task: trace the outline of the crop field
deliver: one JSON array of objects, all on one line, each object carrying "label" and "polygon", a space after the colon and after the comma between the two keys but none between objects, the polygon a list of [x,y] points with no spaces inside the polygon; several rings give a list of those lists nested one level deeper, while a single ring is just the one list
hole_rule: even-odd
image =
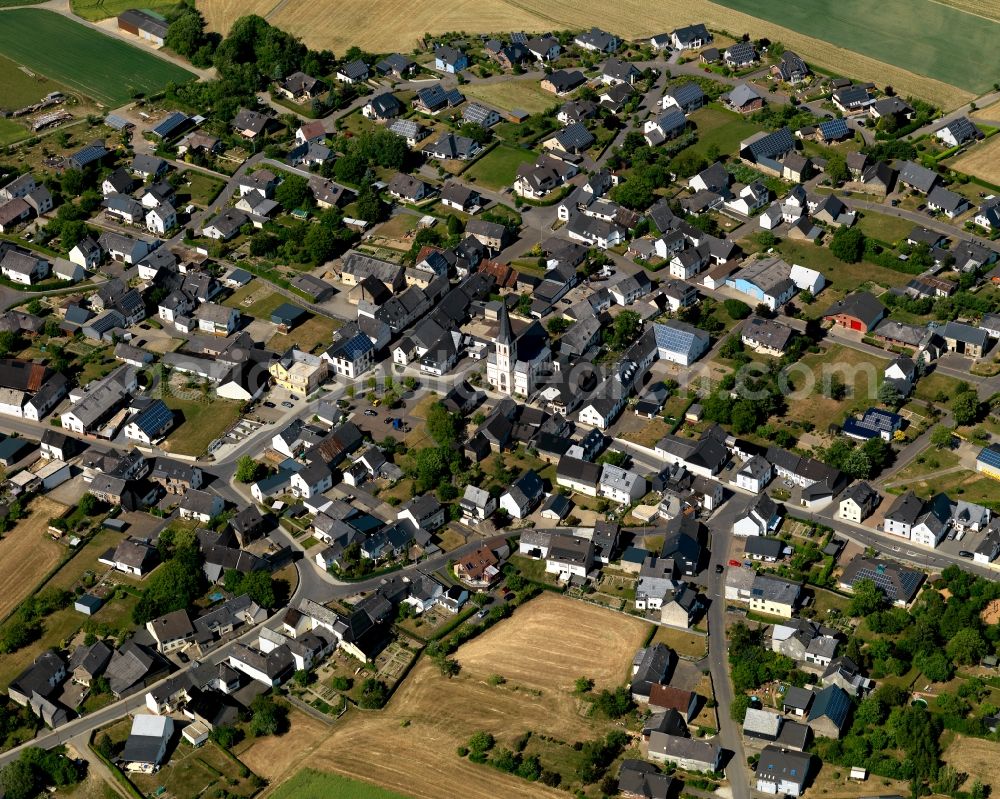
[{"label": "crop field", "polygon": [[65,551],[62,545],[52,540],[46,532],[49,519],[60,516],[66,510],[66,506],[44,497],[36,497],[29,506],[30,514],[0,539],[0,563],[4,563],[3,576],[4,592],[0,600],[0,618],[5,617],[29,594],[33,591],[42,578],[57,564]]},{"label": "crop field", "polygon": [[137,8],[164,15],[177,6],[177,3],[167,0],[142,0],[138,3],[133,0],[71,0],[71,7],[74,14],[88,21],[97,21],[116,16],[126,10]]},{"label": "crop field", "polygon": [[965,153],[955,160],[949,160],[947,165],[951,168],[967,174],[973,175],[993,184],[1000,185],[1000,134],[969,148]]},{"label": "crop field", "polygon": [[965,12],[989,19],[1000,20],[1000,0],[939,0],[937,1]]},{"label": "crop field", "polygon": [[0,56],[0,106],[14,110],[29,105],[38,101],[47,94],[57,91],[66,91],[64,86],[42,75],[31,76],[15,62]]},{"label": "crop field", "polygon": [[[852,51],[853,41],[844,46],[791,29],[709,0],[665,0],[652,4],[645,0],[615,0],[611,2],[559,0],[480,0],[462,0],[446,6],[426,0],[408,2],[405,15],[399,14],[397,0],[375,0],[352,4],[365,25],[351,24],[350,7],[336,0],[317,0],[311,3],[284,4],[269,0],[199,0],[198,5],[213,30],[225,31],[241,15],[255,13],[265,16],[268,21],[300,36],[309,45],[341,52],[353,44],[372,51],[411,51],[424,32],[434,35],[457,30],[473,33],[519,30],[540,32],[554,29],[602,26],[623,36],[639,38],[694,22],[705,22],[710,28],[778,40],[810,62],[837,73],[891,84],[902,95],[913,94],[949,110],[973,99],[973,93],[928,76],[932,68],[911,57],[909,70],[878,59],[886,51],[879,49],[873,57]],[[961,47],[973,59],[975,54],[996,52],[989,43],[983,51],[962,42]],[[971,74],[987,82],[996,71],[976,66]],[[936,28],[914,28],[915,34],[938,36]],[[951,57],[947,47],[943,46],[935,66]],[[863,20],[871,16],[870,9],[864,8]],[[961,20],[964,16],[943,8]],[[837,17],[851,19],[845,13]]]},{"label": "crop field", "polygon": [[[459,675],[448,680],[431,660],[421,659],[381,713],[349,711],[322,742],[309,741],[308,760],[352,779],[374,782],[413,799],[438,799],[443,796],[484,799],[502,796],[512,799],[556,799],[567,794],[459,758],[454,750],[475,732],[488,729],[504,747],[527,730],[562,741],[589,740],[607,732],[608,722],[586,717],[584,705],[572,694],[574,679],[585,675],[594,679],[598,689],[625,682],[633,654],[644,641],[650,627],[640,620],[623,617],[596,606],[545,593],[517,610],[512,618],[502,622],[458,650],[455,656],[462,666]],[[251,769],[258,770],[255,744],[240,757]],[[555,753],[541,753],[543,766],[556,766]],[[500,674],[506,681],[500,685],[490,685],[492,674]],[[300,750],[297,757],[287,762],[296,767],[304,760]],[[390,756],[405,749],[406,759]],[[564,758],[570,747],[556,747]],[[292,736],[300,714],[295,714]],[[284,749],[295,749],[286,740]]]},{"label": "crop field", "polygon": [[[194,78],[193,74],[169,62],[54,13],[38,9],[17,9],[4,12],[3,23],[0,27],[0,54],[36,72],[43,74],[112,107],[123,105],[137,92],[150,93],[161,90],[170,82],[183,82]],[[51,46],[58,41],[58,47]]]},{"label": "crop field", "polygon": [[761,17],[873,57],[888,56],[888,60],[907,69],[974,92],[981,92],[989,88],[1000,61],[989,46],[1000,34],[1000,24],[927,0],[884,0],[877,4],[859,0],[811,0],[790,5],[780,0],[719,0],[723,5]]},{"label": "crop field", "polygon": [[338,775],[320,772],[313,769],[303,769],[271,795],[272,799],[325,799],[334,795],[338,799],[407,799],[400,794],[380,788],[371,784],[345,778]]}]

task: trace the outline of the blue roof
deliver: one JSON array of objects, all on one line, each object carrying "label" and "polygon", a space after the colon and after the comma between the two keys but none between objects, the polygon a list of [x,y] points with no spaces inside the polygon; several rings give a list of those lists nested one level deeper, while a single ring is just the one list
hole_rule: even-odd
[{"label": "blue roof", "polygon": [[837,118],[821,122],[818,128],[825,139],[837,139],[845,137],[849,135],[849,129],[845,120],[841,118]]},{"label": "blue roof", "polygon": [[648,554],[647,550],[632,546],[628,546],[623,552],[621,558],[622,562],[635,563],[642,563]]},{"label": "blue roof", "polygon": [[992,444],[983,448],[977,457],[977,460],[985,464],[994,468],[1000,469],[1000,444]]},{"label": "blue roof", "polygon": [[160,138],[167,138],[172,133],[189,120],[188,116],[180,112],[174,112],[153,128],[151,132],[156,136]]}]

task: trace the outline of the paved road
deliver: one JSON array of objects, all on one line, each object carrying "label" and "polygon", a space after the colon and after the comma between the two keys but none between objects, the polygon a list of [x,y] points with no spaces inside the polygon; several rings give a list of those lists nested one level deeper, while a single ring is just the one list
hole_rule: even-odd
[{"label": "paved road", "polygon": [[742,728],[731,716],[733,693],[729,666],[725,616],[725,572],[717,575],[715,566],[725,566],[729,556],[732,524],[738,519],[753,500],[741,495],[735,495],[708,521],[711,532],[711,560],[707,574],[706,594],[710,603],[708,612],[709,644],[707,660],[711,674],[719,722],[719,743],[732,754],[726,769],[734,799],[751,799],[750,781],[743,744]]}]

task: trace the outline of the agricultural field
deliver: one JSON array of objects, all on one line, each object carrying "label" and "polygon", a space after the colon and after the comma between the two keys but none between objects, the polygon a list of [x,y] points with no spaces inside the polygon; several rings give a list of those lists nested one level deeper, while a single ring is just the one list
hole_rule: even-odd
[{"label": "agricultural field", "polygon": [[1000,2],[997,0],[938,0],[942,3],[970,14],[974,14],[986,18],[1000,21]]},{"label": "agricultural field", "polygon": [[[413,799],[438,799],[442,796],[461,796],[465,799],[491,799],[499,795],[513,799],[554,799],[567,794],[458,758],[454,750],[475,732],[488,729],[504,746],[527,730],[535,732],[527,751],[538,751],[544,766],[560,767],[574,755],[570,747],[541,741],[540,736],[552,736],[558,741],[586,740],[605,734],[609,723],[587,717],[579,699],[572,694],[574,680],[583,675],[593,678],[598,689],[624,683],[632,658],[648,634],[649,626],[641,620],[614,615],[604,608],[545,593],[515,611],[513,618],[502,622],[458,650],[455,656],[462,668],[457,677],[445,678],[434,663],[424,658],[417,664],[381,713],[348,712],[324,740],[307,744],[307,756],[344,776],[363,781],[371,780]],[[281,747],[297,752],[288,767],[300,765],[304,753],[287,740]],[[256,768],[255,744],[241,756],[250,768]],[[406,761],[385,757],[386,752],[406,750]],[[500,673],[506,682],[491,686],[490,675]]]},{"label": "agricultural field", "polygon": [[978,177],[990,183],[1000,185],[1000,136],[994,136],[989,139],[970,148],[958,158],[947,162],[949,168]]},{"label": "agricultural field", "polygon": [[49,93],[57,91],[67,91],[66,87],[42,75],[36,74],[32,75],[13,60],[0,56],[0,103],[4,107],[13,110],[35,103]]},{"label": "agricultural field", "polygon": [[[749,5],[751,14],[707,0],[664,0],[653,5],[644,0],[620,0],[612,5],[594,0],[529,0],[514,4],[501,0],[462,0],[447,6],[425,0],[408,3],[405,16],[399,14],[396,0],[376,0],[355,6],[365,22],[364,27],[350,23],[350,13],[342,3],[326,0],[305,4],[276,5],[272,0],[199,0],[198,5],[212,29],[225,32],[240,15],[255,13],[266,16],[268,21],[301,37],[309,46],[340,52],[355,44],[373,52],[409,51],[418,46],[417,38],[425,32],[433,35],[458,30],[474,33],[520,30],[534,32],[599,25],[626,37],[647,36],[694,22],[704,22],[713,29],[743,32],[778,40],[810,62],[834,72],[891,84],[899,94],[919,96],[949,110],[973,99],[973,92],[956,88],[943,80],[924,76],[926,64],[911,56],[909,71],[878,59],[886,50],[879,47],[871,57],[835,43],[825,38],[815,38],[808,33],[756,18],[757,4]],[[995,71],[975,64],[971,73],[987,81]],[[990,42],[982,50],[960,43],[970,59],[980,52],[994,52]],[[928,61],[948,68],[949,48],[941,47],[941,55]],[[852,15],[837,13],[836,19],[857,19]],[[912,44],[912,30],[906,41],[907,48]],[[935,31],[931,26],[914,31]],[[862,18],[870,18],[866,7]]]},{"label": "agricultural field", "polygon": [[[990,44],[1000,33],[1000,24],[970,15],[929,0],[885,0],[875,6],[863,0],[812,0],[790,6],[780,0],[720,0],[721,4],[792,28],[874,57],[887,56],[892,63],[972,92],[989,90],[998,62],[994,56],[988,56],[984,65],[983,54],[992,52]],[[865,25],[856,24],[859,19],[865,19]]]},{"label": "agricultural field", "polygon": [[304,769],[270,795],[274,799],[326,799],[331,796],[335,796],[339,799],[407,799],[407,797],[392,791],[385,790],[374,785],[311,769]]},{"label": "agricultural field", "polygon": [[[190,72],[139,49],[54,13],[38,9],[17,9],[4,12],[3,24],[0,28],[0,54],[111,107],[123,105],[136,93],[151,93],[161,90],[170,82],[184,82],[195,77]],[[58,41],[59,47],[55,50],[49,45]]]},{"label": "agricultural field", "polygon": [[536,78],[509,78],[502,81],[490,83],[468,84],[462,87],[462,92],[468,97],[479,100],[505,111],[518,109],[531,113],[542,112],[562,102],[558,97],[542,89]]},{"label": "agricultural field", "polygon": [[464,174],[464,178],[490,189],[499,190],[512,185],[517,175],[518,168],[523,164],[532,164],[537,157],[536,152],[504,144],[500,144],[474,163]]},{"label": "agricultural field", "polygon": [[144,10],[150,11],[165,16],[179,4],[167,0],[143,0],[137,5],[134,1],[126,0],[70,0],[70,4],[74,14],[88,21],[96,22],[111,17],[115,17],[123,11],[140,7]]},{"label": "agricultural field", "polygon": [[0,539],[0,562],[4,563],[4,592],[0,600],[0,618],[4,618],[27,596],[32,593],[44,576],[57,565],[66,551],[64,546],[53,540],[46,532],[49,519],[61,516],[66,510],[66,506],[45,497],[36,497],[28,507],[29,514]]}]

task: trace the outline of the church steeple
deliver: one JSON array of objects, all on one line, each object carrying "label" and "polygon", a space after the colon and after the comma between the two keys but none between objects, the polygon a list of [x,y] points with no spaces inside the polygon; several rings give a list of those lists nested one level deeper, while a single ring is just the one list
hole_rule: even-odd
[{"label": "church steeple", "polygon": [[516,360],[516,354],[515,341],[506,305],[502,304],[498,315],[499,325],[497,335],[494,341],[496,353],[496,368],[497,372],[496,389],[511,396],[514,392],[514,370],[513,365]]}]

